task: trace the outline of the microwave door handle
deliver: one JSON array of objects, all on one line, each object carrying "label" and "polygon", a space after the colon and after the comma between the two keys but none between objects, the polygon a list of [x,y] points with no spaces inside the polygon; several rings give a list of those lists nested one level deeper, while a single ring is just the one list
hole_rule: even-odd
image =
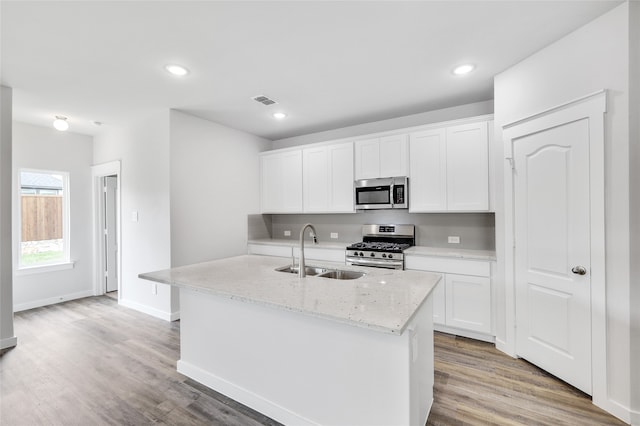
[{"label": "microwave door handle", "polygon": [[394,183],[393,178],[390,183],[390,202],[391,208],[393,208],[395,203],[395,196]]}]

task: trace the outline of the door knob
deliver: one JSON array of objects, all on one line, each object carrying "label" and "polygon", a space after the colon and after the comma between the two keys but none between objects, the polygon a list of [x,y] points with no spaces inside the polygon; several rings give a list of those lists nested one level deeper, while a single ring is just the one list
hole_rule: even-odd
[{"label": "door knob", "polygon": [[571,271],[575,274],[580,275],[585,275],[587,272],[586,268],[582,266],[574,266]]}]

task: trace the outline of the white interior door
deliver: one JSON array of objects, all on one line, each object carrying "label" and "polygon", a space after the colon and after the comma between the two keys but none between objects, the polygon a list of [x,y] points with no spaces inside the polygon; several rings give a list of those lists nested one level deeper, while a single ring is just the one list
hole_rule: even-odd
[{"label": "white interior door", "polygon": [[104,204],[105,210],[104,214],[105,222],[104,234],[105,260],[105,271],[104,276],[106,292],[117,291],[118,287],[117,260],[118,243],[117,238],[117,199],[116,195],[117,189],[117,177],[113,176],[108,176],[104,178]]},{"label": "white interior door", "polygon": [[591,313],[590,228],[589,119],[583,119],[552,127],[539,129],[512,139],[514,166],[514,209],[516,316],[516,352],[522,357],[587,393],[592,394],[591,365]]}]

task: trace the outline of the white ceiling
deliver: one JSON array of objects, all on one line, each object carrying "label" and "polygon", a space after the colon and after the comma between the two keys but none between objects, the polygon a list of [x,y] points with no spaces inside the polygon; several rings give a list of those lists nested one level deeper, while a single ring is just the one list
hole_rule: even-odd
[{"label": "white ceiling", "polygon": [[[0,1],[1,37],[1,83],[14,89],[14,120],[49,127],[55,115],[67,115],[71,131],[94,135],[110,126],[118,126],[149,112],[172,108],[271,139],[276,139],[396,117],[493,98],[493,76],[619,4],[618,0],[526,1],[287,1],[157,1],[4,1]],[[474,62],[478,69],[472,74],[461,78],[451,75],[452,67],[463,62]],[[187,77],[175,78],[162,69],[167,63],[180,63],[192,71]],[[265,107],[250,98],[265,94],[279,103]],[[290,116],[281,122],[270,117],[275,110],[285,110]],[[100,128],[91,124],[91,120],[105,123]]]}]

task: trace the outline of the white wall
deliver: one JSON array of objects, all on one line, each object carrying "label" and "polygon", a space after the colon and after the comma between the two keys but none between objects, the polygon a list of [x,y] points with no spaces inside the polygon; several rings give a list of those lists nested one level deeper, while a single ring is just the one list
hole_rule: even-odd
[{"label": "white wall", "polygon": [[[140,117],[127,126],[111,128],[105,125],[102,133],[94,138],[94,151],[93,164],[97,165],[117,160],[121,160],[121,178],[120,185],[122,222],[121,227],[121,238],[122,279],[119,297],[121,304],[166,320],[172,320],[178,318],[177,292],[167,285],[157,284],[138,278],[138,274],[171,267],[169,172],[169,110],[154,113],[147,117]],[[138,212],[138,221],[134,222],[131,217],[133,212]]]},{"label": "white wall", "polygon": [[[15,122],[13,126],[13,167],[14,189],[13,212],[14,272],[14,310],[18,311],[88,296],[93,295],[92,272],[92,220],[91,165],[93,154],[92,137],[68,132],[60,132],[51,127],[43,127]],[[69,172],[70,222],[70,258],[75,264],[73,269],[22,275],[16,266],[18,245],[20,238],[20,220],[18,214],[18,171],[23,168]]]},{"label": "white wall", "polygon": [[[608,110],[605,123],[606,239],[606,262],[608,357],[607,366],[609,409],[614,410],[616,414],[629,417],[631,384],[630,379],[632,368],[640,368],[640,352],[630,353],[630,292],[629,141],[629,3],[620,6],[496,76],[495,87],[496,164],[504,164],[500,126],[602,89],[608,89]],[[496,223],[496,240],[498,259],[504,259],[504,226],[503,183],[501,174],[497,172],[498,180]],[[498,314],[498,339],[506,339],[504,303],[504,292],[501,291],[501,310]],[[498,264],[502,274],[496,281],[504,291],[504,285],[513,285],[504,276],[504,264]]]},{"label": "white wall", "polygon": [[171,111],[171,150],[171,263],[173,267],[247,253],[247,215],[259,213],[259,163],[258,154],[269,146],[270,141],[177,111]]},{"label": "white wall", "polygon": [[12,89],[0,85],[0,349],[16,346],[17,340],[14,334],[13,319],[13,289],[12,274],[11,217],[12,145]]},{"label": "white wall", "polygon": [[640,262],[637,261],[640,257],[640,2],[630,2],[629,22],[630,26],[630,66],[629,70],[630,80],[630,154],[629,158],[630,178],[631,210],[630,214],[631,222],[631,259],[636,261],[631,262],[631,296],[629,300],[631,308],[631,353],[630,358],[634,364],[631,371],[631,406],[634,413],[631,424],[640,425],[640,361],[637,360],[640,356]]},{"label": "white wall", "polygon": [[493,100],[486,101],[469,104],[447,108],[380,121],[373,122],[326,131],[278,140],[272,142],[272,149],[277,149],[300,145],[333,140],[403,128],[459,119],[489,114],[493,114]]}]

